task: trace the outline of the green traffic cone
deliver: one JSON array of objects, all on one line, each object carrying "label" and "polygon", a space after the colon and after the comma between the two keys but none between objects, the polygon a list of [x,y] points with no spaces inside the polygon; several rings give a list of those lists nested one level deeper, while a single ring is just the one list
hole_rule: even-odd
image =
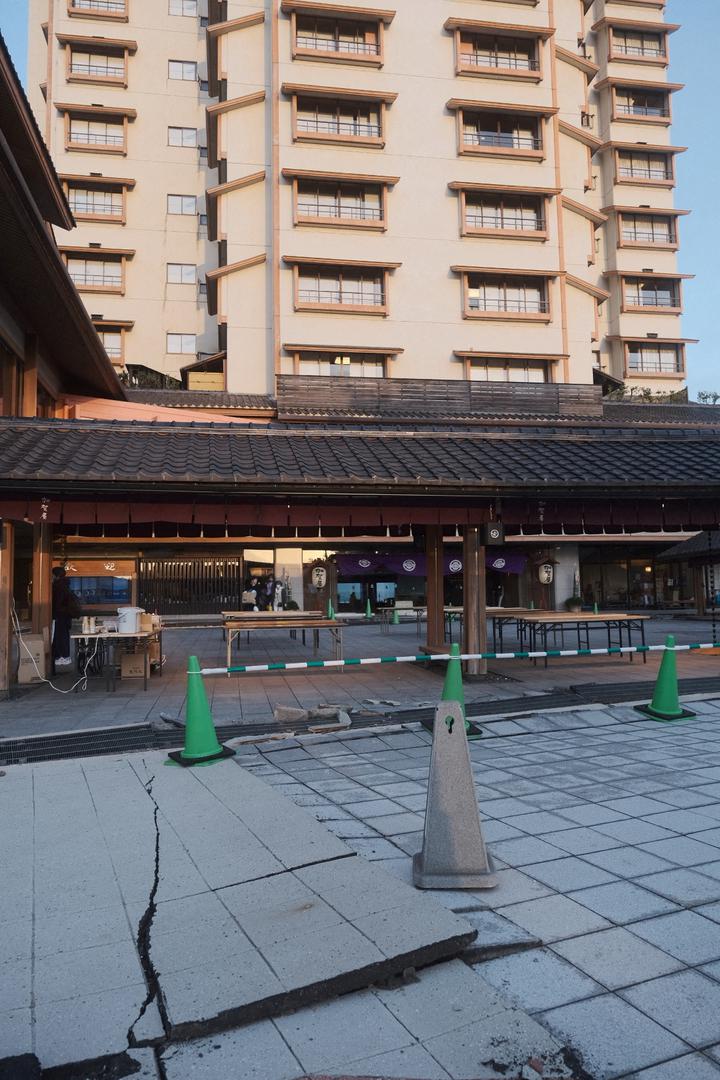
[{"label": "green traffic cone", "polygon": [[593,605],[593,614],[597,615],[599,614],[599,610],[597,602],[596,601]]},{"label": "green traffic cone", "polygon": [[168,764],[178,764],[184,766],[206,764],[234,755],[236,751],[220,744],[217,738],[211,712],[205,690],[199,663],[197,657],[191,656],[188,662],[188,672],[186,706],[185,743],[182,751],[170,753]]},{"label": "green traffic cone", "polygon": [[400,624],[399,611],[395,608],[393,612],[392,621],[392,625],[396,626]]},{"label": "green traffic cone", "polygon": [[535,604],[534,600],[531,599],[529,602],[529,608],[530,610],[534,610],[535,608]]},{"label": "green traffic cone", "polygon": [[335,618],[335,613],[331,599],[329,599],[327,606],[327,618],[331,620]]},{"label": "green traffic cone", "polygon": [[370,598],[368,596],[366,604],[365,617],[368,618],[372,618],[373,614]]},{"label": "green traffic cone", "polygon": [[673,635],[668,635],[666,639],[666,650],[663,655],[655,686],[653,697],[650,705],[636,706],[636,710],[655,720],[666,722],[693,717],[696,713],[682,708],[679,698],[676,655],[674,650],[675,644],[675,639]]}]

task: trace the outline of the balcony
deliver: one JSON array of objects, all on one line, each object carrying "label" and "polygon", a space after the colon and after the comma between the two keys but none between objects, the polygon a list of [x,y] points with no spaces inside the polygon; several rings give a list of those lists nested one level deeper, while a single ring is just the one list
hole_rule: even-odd
[{"label": "balcony", "polygon": [[539,297],[509,297],[475,296],[471,294],[468,300],[469,311],[529,314],[546,313],[550,310],[549,301]]},{"label": "balcony", "polygon": [[361,222],[378,223],[382,221],[382,209],[378,206],[370,206],[339,202],[329,203],[299,201],[297,205],[298,216],[310,219],[330,220],[352,222]]},{"label": "balcony", "polygon": [[473,68],[478,68],[513,71],[536,72],[540,70],[539,61],[529,56],[496,53],[487,51],[463,51],[461,55],[461,65]]},{"label": "balcony", "polygon": [[527,150],[542,150],[542,139],[537,135],[515,132],[502,132],[487,130],[474,130],[466,128],[463,131],[463,141],[465,145],[506,149]]},{"label": "balcony", "polygon": [[78,218],[99,218],[111,221],[122,221],[124,208],[122,194],[115,198],[93,197],[91,193],[70,190],[67,197],[73,215]]},{"label": "balcony", "polygon": [[296,311],[322,311],[332,313],[343,312],[351,314],[386,315],[388,311],[389,274],[401,264],[396,263],[358,262],[328,259],[324,260],[299,256],[284,256],[282,260],[293,268],[293,291]]},{"label": "balcony", "polygon": [[646,43],[638,45],[633,45],[614,37],[613,46],[613,52],[623,57],[629,58],[656,59],[665,58],[665,50],[660,43]]},{"label": "balcony", "polygon": [[618,175],[627,179],[636,179],[646,181],[650,181],[654,180],[665,181],[672,179],[672,177],[667,164],[660,165],[625,163],[621,161],[618,168]]},{"label": "balcony", "polygon": [[384,37],[386,29],[394,19],[395,12],[373,8],[364,10],[360,7],[344,8],[341,3],[323,2],[316,6],[304,0],[282,0],[280,6],[283,13],[290,16],[293,59],[323,61],[345,65],[382,67],[384,57]]},{"label": "balcony", "polygon": [[386,126],[386,108],[396,100],[397,94],[392,92],[348,89],[324,89],[284,83],[281,88],[283,93],[292,98],[292,124],[294,141],[303,141],[360,144],[381,147],[384,141]]},{"label": "balcony", "polygon": [[68,12],[69,16],[78,15],[88,17],[111,18],[126,20],[128,16],[128,0],[68,0]]},{"label": "balcony", "polygon": [[461,275],[463,296],[463,314],[465,318],[497,320],[550,322],[552,317],[550,282],[557,275],[550,271],[536,271],[480,270],[474,267],[452,266],[450,270]]},{"label": "balcony", "polygon": [[106,291],[121,292],[123,285],[121,268],[100,267],[96,268],[78,268],[68,265],[68,271],[72,281],[78,289],[90,291]]},{"label": "balcony", "polygon": [[327,307],[375,307],[382,308],[385,304],[385,295],[381,282],[370,282],[363,284],[356,282],[337,283],[330,287],[312,284],[301,279],[298,291],[298,303]]},{"label": "balcony", "polygon": [[380,53],[380,45],[376,42],[362,41],[339,37],[322,37],[318,35],[307,34],[298,32],[296,39],[296,47],[301,50],[324,53],[332,53],[336,55],[363,56],[377,57]]},{"label": "balcony", "polygon": [[557,108],[528,105],[510,105],[496,106],[490,103],[452,99],[446,103],[449,110],[456,110],[457,120],[458,153],[507,157],[516,157],[542,160],[544,155],[543,124],[546,118],[556,114]]},{"label": "balcony", "polygon": [[297,132],[307,134],[319,134],[356,139],[379,139],[381,135],[381,128],[378,121],[370,120],[359,120],[340,117],[318,116],[307,116],[297,115]]},{"label": "balcony", "polygon": [[640,96],[633,98],[617,98],[615,108],[616,115],[622,117],[647,118],[670,118],[670,112],[669,99],[659,96]]},{"label": "balcony", "polygon": [[682,310],[682,299],[680,278],[666,278],[661,275],[649,274],[641,278],[625,276],[622,282],[623,310],[631,312],[648,311],[670,314],[680,314]]},{"label": "balcony", "polygon": [[683,345],[660,343],[656,345],[643,343],[633,344],[627,347],[626,375],[681,376],[685,375],[684,349]]}]

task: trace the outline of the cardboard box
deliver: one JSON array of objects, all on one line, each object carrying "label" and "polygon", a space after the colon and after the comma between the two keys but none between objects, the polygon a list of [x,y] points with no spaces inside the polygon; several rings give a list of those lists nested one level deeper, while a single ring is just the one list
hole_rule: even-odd
[{"label": "cardboard box", "polygon": [[159,664],[161,660],[160,649],[160,644],[158,640],[151,640],[149,648],[149,662],[152,664]]},{"label": "cardboard box", "polygon": [[153,618],[152,614],[144,613],[139,616],[139,628],[140,632],[151,632],[153,629]]},{"label": "cardboard box", "polygon": [[[23,644],[19,645],[19,657],[18,680],[19,684],[28,684],[41,681],[47,675],[46,664],[47,634],[24,634],[22,638]],[[28,654],[28,650],[32,656],[33,661]]]},{"label": "cardboard box", "polygon": [[131,679],[144,677],[144,670],[145,658],[142,652],[136,653],[124,653],[121,657],[121,678],[126,678]]}]

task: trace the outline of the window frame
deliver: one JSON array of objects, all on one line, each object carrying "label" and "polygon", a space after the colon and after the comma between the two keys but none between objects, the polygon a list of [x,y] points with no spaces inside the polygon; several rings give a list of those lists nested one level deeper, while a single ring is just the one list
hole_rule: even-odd
[{"label": "window frame", "polygon": [[[166,331],[166,347],[165,349],[166,355],[181,355],[186,356],[193,355],[197,355],[197,344],[198,334],[194,333],[176,332]],[[194,345],[193,350],[186,350],[174,351],[170,349],[170,338],[188,339],[192,338]]]},{"label": "window frame", "polygon": [[[668,67],[670,61],[668,44],[669,40],[669,30],[659,30],[653,23],[653,27],[650,31],[640,23],[633,25],[618,25],[611,22],[607,26],[608,42],[608,62],[633,63],[654,66]],[[629,55],[618,50],[616,46],[616,37],[618,33],[623,34],[635,32],[657,34],[661,41],[663,51],[657,56]]]},{"label": "window frame", "polygon": [[[170,285],[189,286],[196,286],[199,284],[198,265],[194,264],[166,262],[166,284]],[[192,269],[193,273],[193,277],[191,281],[179,280],[172,280],[170,276],[171,267],[175,267],[183,270]]]},{"label": "window frame", "polygon": [[[344,97],[340,94],[334,97],[324,95],[315,97],[310,93],[293,92],[291,99],[291,118],[293,142],[328,143],[346,145],[359,145],[380,148],[385,146],[387,118],[387,103],[372,96],[371,91],[367,98]],[[353,122],[339,120],[339,107],[344,103],[351,107],[376,106],[378,121],[378,135],[357,135],[327,131],[302,131],[299,127],[300,100],[316,105],[325,102],[334,106],[338,124]]]},{"label": "window frame", "polygon": [[[507,271],[499,272],[477,268],[452,268],[461,274],[462,304],[463,319],[472,320],[476,319],[498,321],[528,322],[550,324],[553,320],[553,292],[552,283],[555,275],[538,273],[530,274],[526,271]],[[470,304],[470,280],[472,276],[483,278],[489,283],[495,282],[499,286],[512,281],[541,282],[544,297],[545,311],[531,312],[516,312],[499,309],[490,311],[473,308]]]},{"label": "window frame", "polygon": [[[549,202],[552,195],[537,191],[524,191],[509,186],[504,189],[500,186],[493,188],[489,185],[481,190],[472,186],[470,181],[466,187],[458,185],[457,189],[459,208],[460,235],[470,237],[501,238],[544,242],[548,240]],[[497,197],[501,202],[503,198],[520,200],[524,198],[537,200],[539,217],[545,226],[540,229],[529,229],[495,228],[484,226],[472,226],[468,224],[468,196],[486,196],[490,198]]]},{"label": "window frame", "polygon": [[[613,83],[609,87],[611,95],[611,122],[618,123],[625,123],[646,124],[658,126],[670,127],[673,123],[672,108],[672,93],[670,89],[664,91],[657,87],[642,87],[640,80],[636,86],[627,82],[621,85]],[[645,94],[665,94],[667,112],[662,115],[654,115],[623,113],[619,111],[618,91],[626,91],[631,92],[634,88]]]},{"label": "window frame", "polygon": [[[499,29],[476,29],[468,26],[453,26],[453,32],[456,75],[536,83],[542,82],[544,75],[544,38],[538,34],[526,33],[517,33],[521,28],[509,25],[504,33]],[[521,41],[531,41],[534,46],[534,61],[539,66],[529,69],[489,65],[470,64],[463,60],[463,56],[467,54],[467,49],[463,49],[463,36],[471,36],[476,39],[482,37],[494,38],[496,44],[502,39]]]},{"label": "window frame", "polygon": [[[167,146],[178,149],[197,149],[199,145],[198,140],[198,129],[194,127],[175,125],[168,125],[167,130]],[[170,138],[170,133],[174,131],[179,132],[193,132],[195,136],[195,142],[190,144],[182,143],[173,143]]]},{"label": "window frame", "polygon": [[[623,340],[624,378],[661,379],[674,379],[683,380],[687,377],[686,358],[686,346],[684,342],[670,341],[659,339],[650,338],[644,339]],[[661,348],[671,346],[675,349],[678,362],[678,369],[674,372],[655,372],[632,369],[630,365],[630,354],[632,347],[637,345]]]},{"label": "window frame", "polygon": [[[665,315],[679,316],[683,314],[683,293],[682,278],[678,275],[672,273],[651,275],[635,271],[624,271],[619,276],[620,285],[621,313]],[[648,305],[635,305],[627,300],[627,284],[629,279],[635,279],[639,282],[646,281],[667,281],[675,283],[677,304],[664,306]]]},{"label": "window frame", "polygon": [[[71,83],[128,87],[129,71],[129,48],[114,45],[109,40],[105,46],[93,43],[86,46],[89,58],[95,55],[107,58],[114,57],[121,60],[122,73],[110,75],[77,72],[73,72],[73,51],[79,51],[77,42],[66,41],[65,46],[65,66],[66,82]],[[104,54],[103,47],[110,51]]]},{"label": "window frame", "polygon": [[[341,264],[336,262],[328,263],[320,259],[315,262],[292,262],[293,306],[296,312],[305,311],[362,315],[370,315],[387,317],[389,313],[389,277],[392,267],[357,263],[350,260]],[[331,272],[335,274],[338,281],[342,284],[343,272],[356,270],[361,280],[363,271],[376,274],[380,281],[382,300],[382,304],[335,304],[323,301],[300,300],[300,289],[301,273],[303,269],[307,270],[326,271],[329,277]]]},{"label": "window frame", "polygon": [[[671,210],[660,213],[652,211],[645,207],[636,207],[638,208],[619,210],[616,214],[617,249],[626,248],[656,250],[677,251],[679,247],[678,224],[678,215]],[[667,242],[654,243],[646,240],[627,240],[623,234],[625,219],[635,216],[648,218],[652,221],[665,219],[669,222],[671,239]]]},{"label": "window frame", "polygon": [[[384,379],[389,377],[388,371],[389,355],[370,352],[365,353],[358,350],[334,349],[328,348],[308,349],[293,351],[293,375],[302,377],[363,379],[373,378]],[[349,357],[349,364],[340,366],[346,366],[350,369],[346,376],[336,373],[320,374],[316,376],[309,375],[300,370],[302,363],[313,362],[329,362],[339,355]],[[352,364],[371,362],[378,365],[381,369],[381,375],[352,374]]]},{"label": "window frame", "polygon": [[[93,177],[61,177],[64,192],[76,221],[88,221],[110,224],[127,225],[127,192],[129,187],[134,186],[134,182],[120,181],[113,181],[109,178]],[[71,191],[81,189],[95,190],[111,195],[120,192],[121,196],[121,208],[119,214],[97,214],[75,210],[71,204]]]},{"label": "window frame", "polygon": [[[128,259],[127,255],[115,255],[99,247],[95,253],[83,250],[75,252],[62,251],[64,262],[69,275],[79,293],[101,293],[125,296],[126,287],[126,264]],[[117,264],[120,268],[120,274],[117,284],[80,284],[74,281],[70,272],[70,260],[75,261],[83,261],[86,265],[94,263]]]},{"label": "window frame", "polygon": [[[199,196],[183,193],[167,193],[166,198],[166,216],[191,217],[197,217],[199,212]],[[184,200],[193,200],[194,210],[186,212],[184,209],[178,210],[171,210],[170,199],[177,199],[182,200],[181,205],[184,205]]]},{"label": "window frame", "polygon": [[[655,148],[651,150],[638,144],[637,148],[633,150],[627,147],[614,147],[615,171],[614,184],[619,185],[635,185],[671,189],[676,187],[675,152],[661,148]],[[650,157],[654,155],[666,157],[669,167],[665,172],[670,174],[664,179],[649,177],[625,176],[621,175],[621,157],[622,153],[637,154],[644,154]]]},{"label": "window frame", "polygon": [[74,5],[75,0],[67,0],[67,11],[68,17],[77,18],[108,20],[114,20],[118,22],[129,22],[129,0],[124,0],[122,11],[111,11],[103,8],[101,5],[108,2],[108,0],[95,0],[96,6],[82,9],[78,9]]},{"label": "window frame", "polygon": [[[111,123],[112,111],[101,116],[85,112],[80,104],[76,109],[64,110],[64,139],[66,152],[99,153],[127,156],[128,150],[128,128],[129,118],[127,114],[118,113],[114,115],[120,119],[121,123]],[[73,121],[80,121],[88,123],[103,123],[106,128],[110,126],[119,128],[122,132],[122,143],[104,143],[86,144],[73,141],[72,134],[72,127]]]},{"label": "window frame", "polygon": [[[364,180],[360,177],[351,179],[329,174],[325,177],[320,176],[316,178],[293,176],[291,180],[292,186],[293,224],[297,227],[312,227],[357,229],[384,232],[388,226],[388,183],[378,179]],[[344,186],[368,187],[377,188],[379,192],[379,218],[345,218],[304,214],[300,214],[300,185],[309,183],[320,185],[335,185],[339,194]]]},{"label": "window frame", "polygon": [[[499,109],[494,113],[487,107],[472,108],[467,106],[460,106],[456,111],[457,156],[477,156],[509,158],[516,158],[541,162],[545,160],[547,140],[546,135],[547,115],[538,114],[531,112],[523,113],[519,110],[505,111]],[[503,117],[533,120],[536,124],[536,134],[532,136],[533,140],[539,143],[539,147],[519,147],[465,142],[465,128],[472,125],[466,123],[466,116],[479,116],[484,114],[494,115],[497,120]]]},{"label": "window frame", "polygon": [[[198,83],[198,79],[199,65],[198,61],[185,60],[173,58],[168,58],[167,81],[177,81]],[[171,74],[173,64],[181,65],[183,69],[187,66],[192,66],[194,73],[191,78],[186,78],[185,76],[177,77]]]},{"label": "window frame", "polygon": [[326,18],[335,22],[336,27],[343,22],[349,23],[366,24],[375,28],[377,47],[377,52],[367,54],[317,49],[298,45],[298,18],[313,18],[312,14],[292,10],[290,14],[291,52],[293,61],[306,59],[318,62],[326,62],[356,66],[381,68],[384,62],[385,23],[383,18],[360,17],[357,12],[345,13],[340,9],[334,11],[330,9],[327,14],[315,18]]},{"label": "window frame", "polygon": [[[168,15],[171,17],[192,17],[196,18],[200,15],[198,0],[168,0]],[[190,13],[183,11],[178,12],[172,11],[172,6],[173,2],[183,4],[190,3],[194,5],[194,10]]]}]

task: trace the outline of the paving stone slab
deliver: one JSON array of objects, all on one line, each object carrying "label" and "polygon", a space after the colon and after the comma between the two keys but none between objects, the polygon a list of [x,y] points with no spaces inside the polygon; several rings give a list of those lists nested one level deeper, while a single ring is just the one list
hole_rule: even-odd
[{"label": "paving stone slab", "polygon": [[696,965],[706,963],[720,959],[720,925],[692,911],[680,911],[668,915],[632,924],[632,933],[657,946],[674,957],[689,965]]},{"label": "paving stone slab", "polygon": [[700,1054],[689,1054],[650,1068],[634,1074],[632,1080],[691,1080],[720,1080],[720,1067]]},{"label": "paving stone slab", "polygon": [[618,925],[624,924],[677,910],[677,906],[672,902],[634,883],[626,881],[615,881],[595,887],[586,888],[570,893],[570,898],[587,907]]},{"label": "paving stone slab", "polygon": [[684,971],[658,978],[623,991],[621,996],[696,1049],[717,1043],[720,1038],[720,984],[695,971]]},{"label": "paving stone slab", "polygon": [[486,961],[473,966],[483,979],[520,1007],[531,1012],[543,1011],[603,993],[603,987],[563,959],[547,949],[538,949]]},{"label": "paving stone slab", "polygon": [[601,984],[611,990],[677,971],[682,965],[678,960],[622,928],[614,928],[581,936],[553,945],[552,949]]}]

